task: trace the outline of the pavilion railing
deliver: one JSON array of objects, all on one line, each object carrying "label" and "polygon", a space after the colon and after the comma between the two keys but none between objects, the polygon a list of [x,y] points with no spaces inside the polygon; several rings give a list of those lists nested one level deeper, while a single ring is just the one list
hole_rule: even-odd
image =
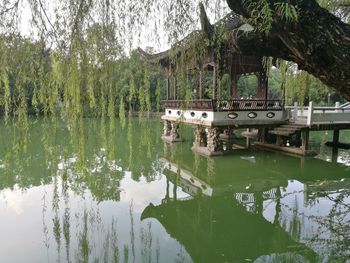
[{"label": "pavilion railing", "polygon": [[263,111],[267,110],[280,111],[284,109],[284,104],[282,100],[275,100],[253,99],[242,99],[220,100],[215,100],[208,99],[204,100],[167,100],[163,101],[165,108],[179,109],[188,110],[203,110],[219,112],[228,111]]}]

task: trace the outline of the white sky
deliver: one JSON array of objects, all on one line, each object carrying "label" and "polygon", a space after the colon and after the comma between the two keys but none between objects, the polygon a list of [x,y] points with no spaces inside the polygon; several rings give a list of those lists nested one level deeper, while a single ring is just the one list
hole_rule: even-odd
[{"label": "white sky", "polygon": [[[148,47],[153,47],[157,51],[168,49],[170,45],[168,44],[166,34],[161,26],[158,30],[159,37],[155,40],[156,36],[154,31],[149,29],[153,26],[154,21],[150,21],[149,24],[145,24],[142,29],[140,33],[140,37],[136,36],[139,34],[134,35],[132,46],[132,49],[139,47],[144,49]],[[32,13],[29,5],[27,1],[22,1],[20,11],[21,9],[21,15],[19,25],[19,29],[21,34],[26,37],[33,39],[37,38],[37,31],[33,26],[31,21],[32,19]],[[56,5],[57,5],[57,1],[51,1],[47,13],[50,17],[51,22],[55,21],[54,20],[54,16],[53,11]]]},{"label": "white sky", "polygon": [[[155,19],[159,20],[161,24],[165,23],[165,14],[156,13],[154,16],[156,17],[152,19],[145,19],[148,23],[142,26],[141,27],[140,32],[136,32],[133,36],[132,49],[139,47],[144,49],[147,47],[153,47],[155,51],[161,51],[169,48],[168,37],[162,26],[158,27],[156,33],[154,28],[155,26]],[[33,27],[31,23],[31,18],[32,16],[28,2],[25,0],[20,2],[22,3],[21,10],[22,10],[21,15],[20,30],[21,34],[27,37],[36,39],[36,31]],[[54,22],[54,9],[58,6],[59,0],[53,0],[47,1],[48,3],[46,6],[48,14],[52,23]],[[217,16],[222,16],[222,14],[219,15],[212,10],[207,7],[208,16],[212,23],[220,17]],[[217,0],[221,7],[227,6],[225,0]],[[196,27],[199,27],[200,23],[198,15],[195,15],[195,21],[197,21]],[[193,10],[193,14],[198,13],[198,10]],[[226,10],[221,12],[227,12],[227,7]],[[43,2],[44,6],[46,1]]]}]

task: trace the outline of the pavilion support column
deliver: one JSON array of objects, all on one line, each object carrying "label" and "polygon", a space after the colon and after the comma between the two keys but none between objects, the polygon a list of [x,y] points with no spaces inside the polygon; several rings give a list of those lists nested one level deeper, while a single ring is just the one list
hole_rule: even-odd
[{"label": "pavilion support column", "polygon": [[237,75],[235,74],[231,76],[231,84],[230,95],[232,99],[235,98],[237,98]]},{"label": "pavilion support column", "polygon": [[266,74],[265,70],[261,70],[258,77],[258,88],[257,97],[261,99],[267,100],[268,91],[267,90],[268,85],[267,80]]},{"label": "pavilion support column", "polygon": [[173,99],[176,100],[177,98],[177,88],[176,85],[177,87],[176,78],[174,75],[173,77]]},{"label": "pavilion support column", "polygon": [[166,97],[168,101],[170,98],[170,78],[171,77],[167,76],[166,83]]},{"label": "pavilion support column", "polygon": [[166,99],[169,100],[171,95],[170,92],[170,71],[168,66],[165,70],[166,76]]},{"label": "pavilion support column", "polygon": [[199,72],[199,98],[200,100],[203,99],[204,91],[204,77],[203,70],[202,68]]},{"label": "pavilion support column", "polygon": [[217,79],[216,65],[214,65],[213,68],[213,76],[212,74],[213,81],[212,86],[213,84],[212,91],[212,99],[217,99],[217,82],[216,77]]},{"label": "pavilion support column", "polygon": [[164,141],[173,143],[174,142],[181,142],[182,140],[179,133],[179,124],[175,122],[170,122],[172,121],[165,120],[164,123],[164,130],[162,138]]}]

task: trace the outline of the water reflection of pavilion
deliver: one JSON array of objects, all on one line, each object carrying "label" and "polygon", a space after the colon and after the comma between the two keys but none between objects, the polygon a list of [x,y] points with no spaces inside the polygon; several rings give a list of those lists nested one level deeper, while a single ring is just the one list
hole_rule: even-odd
[{"label": "water reflection of pavilion", "polygon": [[[172,236],[182,243],[195,262],[235,262],[249,259],[253,260],[266,257],[272,257],[278,261],[288,258],[292,262],[304,262],[308,260],[315,261],[316,253],[302,242],[298,241],[281,223],[281,192],[287,187],[289,179],[293,178],[304,184],[304,189],[303,193],[305,202],[318,195],[325,195],[350,184],[348,173],[343,166],[334,165],[315,159],[306,161],[292,158],[288,161],[299,162],[299,165],[291,165],[289,171],[282,174],[278,172],[283,164],[276,163],[273,167],[259,165],[259,162],[264,163],[264,158],[260,155],[261,159],[252,156],[239,159],[239,163],[253,163],[258,169],[247,169],[245,178],[233,176],[229,179],[220,177],[208,180],[208,175],[198,170],[195,177],[188,165],[190,161],[176,164],[163,158],[164,168],[163,173],[167,179],[166,193],[161,205],[155,206],[151,203],[142,213],[142,219],[149,218],[156,218]],[[267,205],[272,203],[274,207],[274,216],[268,219],[264,213]],[[190,196],[184,198],[177,198],[176,193],[179,188]],[[267,169],[269,176],[259,177],[253,174],[258,170],[263,174]],[[214,172],[220,170],[219,166],[215,167]],[[319,173],[312,172],[317,167]],[[325,169],[319,169],[321,165]]]}]

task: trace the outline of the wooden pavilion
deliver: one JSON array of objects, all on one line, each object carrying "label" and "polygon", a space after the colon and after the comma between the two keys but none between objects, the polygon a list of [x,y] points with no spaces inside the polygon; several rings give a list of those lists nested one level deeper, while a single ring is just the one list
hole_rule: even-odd
[{"label": "wooden pavilion", "polygon": [[[272,148],[303,155],[311,154],[308,150],[309,130],[330,129],[337,130],[350,128],[350,106],[346,112],[342,110],[343,115],[334,119],[323,121],[315,127],[303,119],[306,112],[311,109],[311,117],[315,108],[311,107],[305,111],[293,110],[299,114],[291,121],[292,109],[284,106],[283,98],[269,99],[267,70],[264,66],[264,58],[238,52],[235,44],[240,34],[244,34],[253,29],[250,25],[244,24],[236,14],[231,13],[215,24],[211,25],[205,12],[203,5],[200,5],[201,15],[201,30],[195,31],[166,51],[156,54],[149,54],[139,49],[141,55],[147,62],[160,64],[166,77],[166,100],[164,101],[165,113],[162,117],[164,121],[164,133],[162,138],[169,142],[180,142],[179,123],[185,123],[195,126],[195,139],[192,149],[201,154],[210,156],[223,154],[233,150],[232,138],[234,137],[233,131],[238,128],[253,128],[258,130],[257,136],[261,146],[269,146],[266,142],[272,143]],[[241,97],[238,91],[238,82],[239,78],[246,75],[256,75],[256,94],[251,97]],[[219,84],[226,74],[229,78],[229,85],[225,93]],[[290,149],[285,147],[295,136],[297,149]],[[184,82],[187,89],[191,90],[190,99],[186,98],[186,94],[183,90]],[[338,112],[335,106],[328,110]]]}]

